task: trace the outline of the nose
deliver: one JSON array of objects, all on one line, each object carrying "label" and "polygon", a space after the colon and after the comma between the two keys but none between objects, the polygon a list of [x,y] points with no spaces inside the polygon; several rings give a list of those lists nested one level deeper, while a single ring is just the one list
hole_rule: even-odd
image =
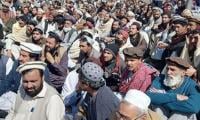
[{"label": "nose", "polygon": [[34,86],[30,83],[27,83],[27,88],[30,89]]}]

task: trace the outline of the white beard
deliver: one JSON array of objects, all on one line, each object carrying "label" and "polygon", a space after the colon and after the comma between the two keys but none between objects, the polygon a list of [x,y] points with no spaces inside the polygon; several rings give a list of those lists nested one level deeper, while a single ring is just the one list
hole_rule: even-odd
[{"label": "white beard", "polygon": [[172,88],[172,87],[176,87],[175,86],[180,84],[182,80],[182,79],[181,75],[171,76],[166,75],[166,77],[164,81],[164,85],[165,85]]}]

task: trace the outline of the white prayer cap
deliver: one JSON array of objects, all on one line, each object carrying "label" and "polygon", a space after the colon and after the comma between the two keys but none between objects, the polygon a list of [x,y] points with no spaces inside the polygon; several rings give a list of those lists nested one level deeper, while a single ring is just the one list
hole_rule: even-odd
[{"label": "white prayer cap", "polygon": [[151,101],[149,97],[143,92],[135,89],[130,89],[126,94],[124,98],[124,100],[130,103],[131,104],[132,104],[137,107],[141,109],[142,110],[148,111],[146,110],[148,110],[148,106],[149,106]]},{"label": "white prayer cap", "polygon": [[18,72],[21,73],[26,70],[35,69],[39,69],[44,71],[46,66],[46,65],[47,64],[42,61],[30,61],[32,62],[27,62],[24,64],[20,65],[17,69]]},{"label": "white prayer cap", "polygon": [[43,48],[39,46],[32,43],[22,42],[20,44],[20,49],[26,51],[30,53],[37,54],[41,54],[42,49]]}]

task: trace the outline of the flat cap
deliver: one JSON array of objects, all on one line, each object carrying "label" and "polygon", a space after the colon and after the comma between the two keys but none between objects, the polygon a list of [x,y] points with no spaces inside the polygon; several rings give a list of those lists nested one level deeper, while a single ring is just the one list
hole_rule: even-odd
[{"label": "flat cap", "polygon": [[188,20],[187,19],[183,17],[177,17],[179,16],[175,17],[174,16],[173,22],[174,24],[178,24],[187,25],[188,24]]},{"label": "flat cap", "polygon": [[31,62],[27,62],[24,64],[20,65],[17,69],[18,72],[21,73],[24,71],[32,69],[39,69],[44,71],[46,66],[46,63],[45,63],[41,61],[33,61]]},{"label": "flat cap", "polygon": [[187,69],[191,66],[187,61],[179,57],[169,57],[167,58],[166,59],[167,63],[171,63],[177,66],[178,67],[182,68]]},{"label": "flat cap", "polygon": [[144,53],[145,52],[141,49],[137,47],[128,47],[130,48],[125,48],[123,51],[124,55],[127,56],[135,58],[142,58]]},{"label": "flat cap", "polygon": [[37,54],[41,54],[42,49],[43,48],[39,46],[32,43],[22,42],[20,44],[20,49],[26,51],[30,53]]},{"label": "flat cap", "polygon": [[55,38],[57,42],[62,42],[62,41],[59,35],[56,33],[52,31],[50,31],[48,36],[52,38]]},{"label": "flat cap", "polygon": [[188,22],[194,22],[198,24],[200,24],[200,19],[193,17],[189,18],[188,17]]}]

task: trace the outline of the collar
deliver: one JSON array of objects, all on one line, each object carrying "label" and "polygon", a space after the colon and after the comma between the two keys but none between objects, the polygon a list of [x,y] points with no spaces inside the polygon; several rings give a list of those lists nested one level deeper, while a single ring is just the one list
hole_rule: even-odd
[{"label": "collar", "polygon": [[47,86],[45,82],[43,82],[43,87],[39,94],[38,94],[34,97],[32,98],[41,98],[45,97],[45,95],[47,91]]}]

